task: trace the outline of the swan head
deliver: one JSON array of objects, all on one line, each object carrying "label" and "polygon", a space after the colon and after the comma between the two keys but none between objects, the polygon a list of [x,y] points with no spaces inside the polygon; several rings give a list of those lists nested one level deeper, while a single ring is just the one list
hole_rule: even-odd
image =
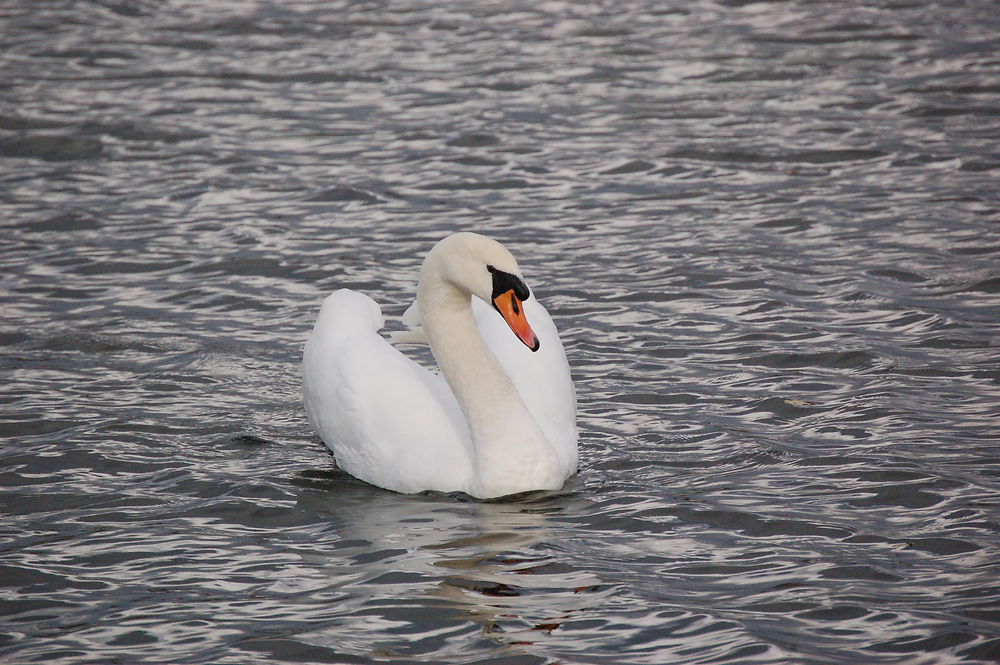
[{"label": "swan head", "polygon": [[512,254],[500,243],[490,238],[470,232],[461,232],[450,235],[438,242],[427,256],[422,270],[424,274],[436,269],[442,278],[460,290],[479,298],[490,305],[502,316],[518,339],[534,352],[540,347],[540,341],[531,328],[524,313],[523,302],[530,297],[530,291]]}]

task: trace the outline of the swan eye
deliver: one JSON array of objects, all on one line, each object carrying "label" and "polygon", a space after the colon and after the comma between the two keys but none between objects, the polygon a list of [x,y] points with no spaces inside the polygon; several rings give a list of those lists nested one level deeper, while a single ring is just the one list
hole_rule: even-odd
[{"label": "swan eye", "polygon": [[521,301],[527,300],[530,296],[530,292],[528,288],[520,278],[512,274],[505,272],[490,265],[486,267],[492,275],[493,283],[493,293],[492,297],[495,298],[508,291],[513,291],[513,294]]}]

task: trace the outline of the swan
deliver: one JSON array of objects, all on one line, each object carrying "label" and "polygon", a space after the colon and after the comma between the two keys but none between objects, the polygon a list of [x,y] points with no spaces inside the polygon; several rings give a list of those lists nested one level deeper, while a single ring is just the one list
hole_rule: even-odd
[{"label": "swan", "polygon": [[577,469],[576,396],[564,350],[548,311],[531,294],[514,257],[501,243],[477,233],[459,232],[441,239],[426,255],[420,271],[416,300],[402,318],[411,330],[404,341],[427,341],[441,373],[431,372],[403,354],[378,332],[385,322],[379,305],[363,293],[340,288],[325,298],[303,352],[303,394],[308,418],[343,470],[369,484],[401,493],[460,491],[484,500],[527,491],[559,489]]}]

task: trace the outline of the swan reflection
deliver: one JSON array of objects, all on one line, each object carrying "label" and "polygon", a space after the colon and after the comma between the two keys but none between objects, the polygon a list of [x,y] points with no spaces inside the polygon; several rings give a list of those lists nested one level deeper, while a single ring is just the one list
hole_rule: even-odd
[{"label": "swan reflection", "polygon": [[333,551],[305,554],[312,566],[321,566],[329,576],[328,597],[338,603],[337,621],[308,636],[311,642],[369,655],[378,651],[381,640],[398,646],[403,634],[416,651],[399,654],[412,656],[430,649],[439,657],[451,645],[464,651],[469,648],[469,632],[475,630],[495,649],[498,642],[521,654],[580,612],[599,605],[610,592],[593,574],[568,565],[559,557],[560,522],[580,499],[565,493],[532,493],[496,502],[462,501],[458,495],[401,495],[370,488],[336,471],[329,476],[336,491],[302,492],[298,507],[327,517],[335,534]]}]

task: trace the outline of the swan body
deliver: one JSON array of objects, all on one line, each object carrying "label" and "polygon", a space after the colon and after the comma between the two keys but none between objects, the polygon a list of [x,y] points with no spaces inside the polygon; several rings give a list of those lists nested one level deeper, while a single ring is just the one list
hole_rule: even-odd
[{"label": "swan body", "polygon": [[475,233],[457,233],[443,239],[428,253],[421,270],[416,301],[402,319],[411,328],[404,341],[427,341],[441,371],[435,374],[404,355],[377,332],[385,324],[379,305],[365,295],[351,290],[337,290],[325,299],[303,355],[303,390],[308,416],[343,470],[371,484],[399,492],[462,491],[479,498],[492,498],[525,491],[560,488],[577,467],[576,400],[564,351],[549,313],[529,292],[514,258],[500,243]]}]

